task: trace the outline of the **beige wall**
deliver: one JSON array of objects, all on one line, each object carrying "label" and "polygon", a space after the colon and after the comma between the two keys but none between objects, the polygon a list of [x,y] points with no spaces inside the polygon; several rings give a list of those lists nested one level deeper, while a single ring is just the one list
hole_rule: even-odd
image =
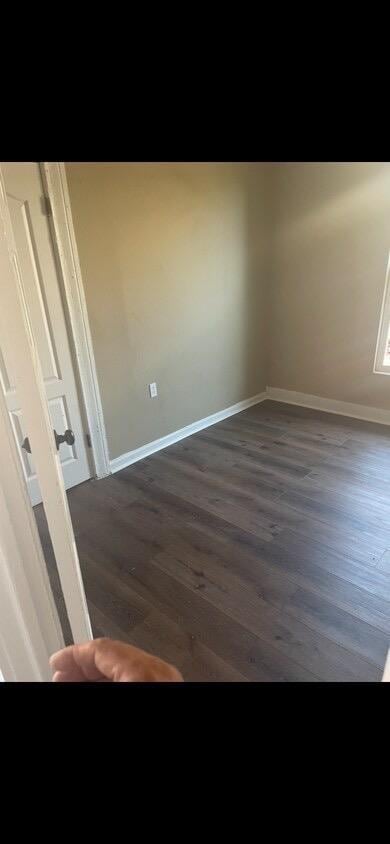
[{"label": "beige wall", "polygon": [[272,257],[268,291],[268,350],[267,383],[271,386],[352,402],[390,409],[390,378],[373,374],[374,356],[390,241],[390,165],[385,163],[309,164],[270,164],[267,175]]},{"label": "beige wall", "polygon": [[[264,390],[266,384],[264,354],[264,272],[265,224],[264,169],[259,165],[221,164],[67,164],[69,190],[87,302],[111,459]],[[157,381],[159,398],[149,399],[148,383]]]},{"label": "beige wall", "polygon": [[[373,374],[374,353],[390,243],[390,163],[303,164],[82,164],[67,164],[67,173],[111,459],[264,390],[265,385],[390,409],[390,378]],[[147,385],[156,380],[159,398],[150,400]]]}]

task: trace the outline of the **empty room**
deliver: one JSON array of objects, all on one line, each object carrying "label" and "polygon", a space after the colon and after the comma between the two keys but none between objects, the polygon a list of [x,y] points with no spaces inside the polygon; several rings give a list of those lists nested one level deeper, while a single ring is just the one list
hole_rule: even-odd
[{"label": "empty room", "polygon": [[[381,162],[84,162],[1,162],[0,415],[0,578],[0,672],[5,681],[93,680],[108,679],[202,682],[380,682],[385,679],[390,633],[390,164]],[[95,676],[68,662],[79,646],[93,653]],[[116,669],[106,669],[112,654]]]}]

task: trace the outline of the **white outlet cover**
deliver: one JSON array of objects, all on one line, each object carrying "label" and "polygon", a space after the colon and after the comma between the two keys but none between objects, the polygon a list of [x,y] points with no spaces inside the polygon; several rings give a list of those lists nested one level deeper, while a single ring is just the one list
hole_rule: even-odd
[{"label": "white outlet cover", "polygon": [[157,392],[157,386],[156,382],[152,382],[154,383],[149,384],[149,388],[150,396],[151,398],[156,397],[157,397],[158,393]]}]

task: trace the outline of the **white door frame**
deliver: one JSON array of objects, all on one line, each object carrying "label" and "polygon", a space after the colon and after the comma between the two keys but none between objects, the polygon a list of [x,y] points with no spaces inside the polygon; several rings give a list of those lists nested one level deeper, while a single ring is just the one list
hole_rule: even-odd
[{"label": "white door frame", "polygon": [[111,473],[108,447],[90,329],[83,283],[73,223],[66,175],[65,164],[60,162],[46,162],[41,165],[42,182],[48,199],[51,212],[49,216],[54,244],[56,249],[61,272],[61,278],[73,348],[77,365],[76,379],[80,383],[91,443],[92,453],[96,477],[101,478]]},{"label": "white door frame", "polygon": [[[0,168],[0,332],[9,356],[22,411],[32,451],[44,507],[73,638],[76,642],[85,641],[92,638],[92,633],[75,540],[58,452],[56,448],[38,353],[31,328],[22,285],[18,258],[7,201],[5,187]],[[20,495],[15,500],[15,511],[11,514],[15,528],[14,535],[18,528],[18,510],[20,506]],[[8,440],[2,443],[0,452],[9,450],[10,446]],[[4,514],[2,523],[7,520]],[[3,531],[0,538],[3,541]]]}]

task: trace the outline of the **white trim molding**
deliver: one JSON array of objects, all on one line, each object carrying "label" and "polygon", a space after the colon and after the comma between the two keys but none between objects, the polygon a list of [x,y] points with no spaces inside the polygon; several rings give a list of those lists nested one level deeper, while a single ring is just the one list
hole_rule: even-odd
[{"label": "white trim molding", "polygon": [[324,411],[330,413],[350,417],[367,421],[386,425],[390,425],[390,410],[341,401],[293,391],[267,386],[266,391],[266,398],[285,403]]},{"label": "white trim molding", "polygon": [[51,207],[53,234],[57,248],[70,324],[89,431],[96,474],[100,478],[110,473],[109,456],[103,413],[84,290],[72,216],[64,162],[45,163],[41,168],[45,188],[49,198]]},{"label": "white trim molding", "polygon": [[111,472],[115,473],[138,461],[143,459],[199,431],[268,399],[284,403],[306,407],[322,411],[386,425],[390,425],[390,410],[378,408],[330,399],[298,392],[267,386],[265,391],[216,413],[191,424],[138,448],[121,455],[111,460],[110,465]]},{"label": "white trim molding", "polygon": [[226,418],[227,418],[263,401],[268,397],[265,391],[252,397],[237,403],[223,410],[188,425],[174,432],[149,443],[122,455],[110,461],[111,472],[115,473],[138,461],[183,439]]},{"label": "white trim molding", "polygon": [[390,363],[385,363],[386,349],[390,333],[390,253],[389,253],[384,290],[381,308],[375,353],[374,366],[373,370],[375,374],[390,375]]},{"label": "white trim molding", "polygon": [[383,682],[390,682],[390,651],[389,649],[382,679]]}]

